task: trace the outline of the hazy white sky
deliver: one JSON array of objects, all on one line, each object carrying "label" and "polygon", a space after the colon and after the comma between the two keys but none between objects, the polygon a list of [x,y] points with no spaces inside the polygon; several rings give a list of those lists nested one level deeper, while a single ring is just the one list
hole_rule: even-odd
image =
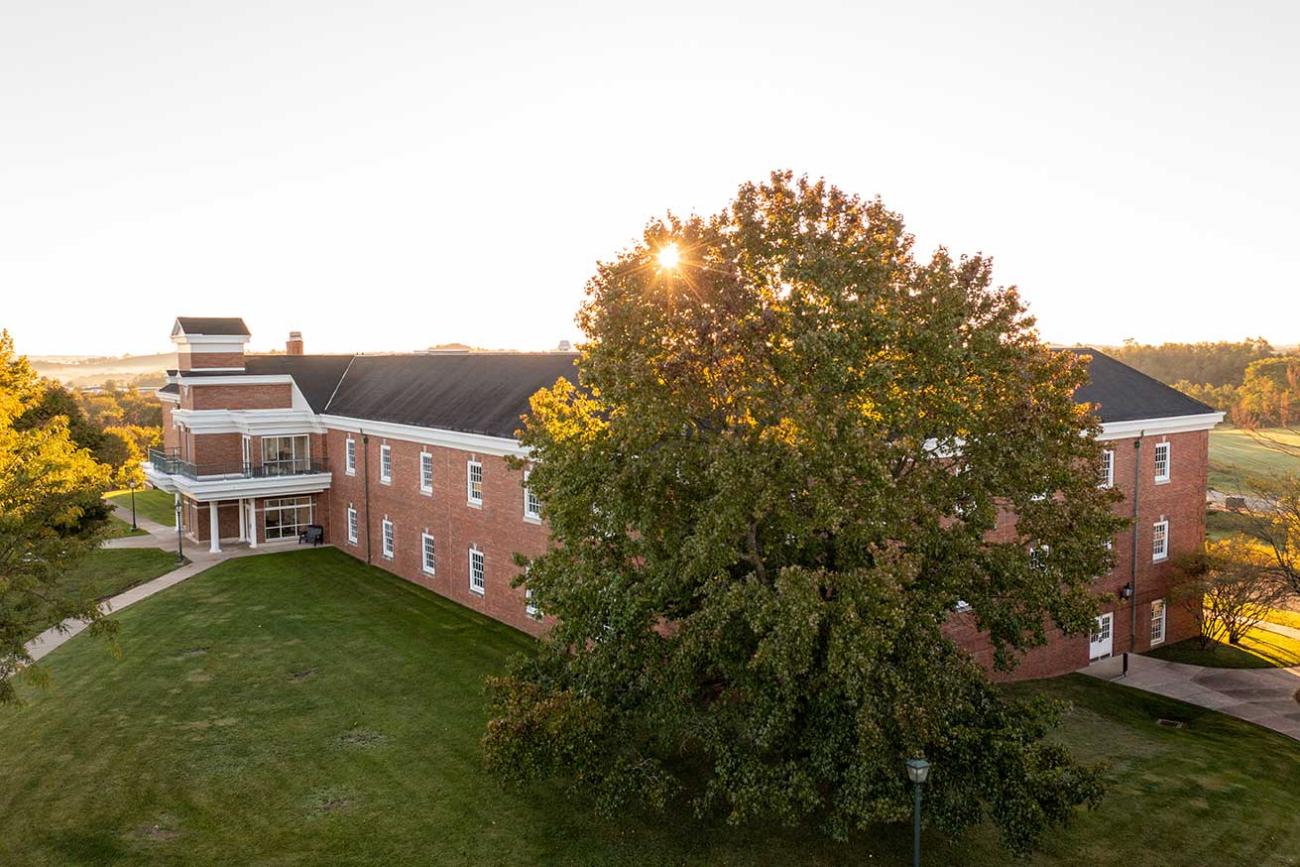
[{"label": "hazy white sky", "polygon": [[419,348],[452,339],[490,347],[547,348],[579,336],[573,318],[593,263],[631,242],[651,215],[720,209],[740,182],[786,166],[883,199],[905,215],[921,246],[992,253],[999,282],[1019,285],[1048,339],[1063,342],[1235,338],[1260,334],[1278,343],[1300,341],[1300,165],[1300,17],[1295,3],[737,3],[441,4],[426,2],[85,2],[0,0],[0,320],[28,354],[164,351],[173,315],[243,315],[254,333],[253,348],[280,346],[291,327],[304,331],[309,352]]}]

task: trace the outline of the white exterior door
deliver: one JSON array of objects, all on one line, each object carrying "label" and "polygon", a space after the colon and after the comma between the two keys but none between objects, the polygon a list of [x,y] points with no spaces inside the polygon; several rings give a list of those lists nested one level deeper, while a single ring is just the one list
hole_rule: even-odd
[{"label": "white exterior door", "polygon": [[1096,660],[1108,657],[1112,654],[1113,642],[1113,613],[1106,613],[1096,619],[1092,631],[1090,641],[1090,660]]}]

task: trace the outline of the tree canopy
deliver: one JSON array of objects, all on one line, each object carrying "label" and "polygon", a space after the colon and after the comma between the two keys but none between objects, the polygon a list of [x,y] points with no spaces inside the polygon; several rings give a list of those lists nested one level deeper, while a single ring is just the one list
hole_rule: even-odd
[{"label": "tree canopy", "polygon": [[56,589],[67,568],[95,544],[106,514],[101,498],[109,483],[110,471],[73,440],[68,415],[36,412],[48,395],[47,385],[37,376],[24,357],[15,355],[9,333],[0,331],[0,705],[15,698],[11,677],[31,660],[23,646],[36,619],[77,617],[92,621],[94,631],[107,633],[112,625],[103,620],[94,599],[70,598]]},{"label": "tree canopy", "polygon": [[562,776],[606,809],[680,798],[734,821],[769,820],[818,824],[834,836],[910,815],[904,759],[924,755],[935,767],[927,793],[927,818],[954,832],[990,816],[1013,847],[1023,848],[1099,793],[1098,775],[1046,739],[1054,710],[1007,700],[944,631],[954,616],[970,617],[989,634],[1006,669],[1053,626],[1078,634],[1090,628],[1096,605],[1090,584],[1111,565],[1107,542],[1123,522],[1112,515],[1115,494],[1097,487],[1096,417],[1072,399],[1087,370],[1072,356],[1043,345],[1013,288],[993,288],[991,260],[939,251],[920,261],[899,215],[826,184],[777,173],[768,183],[743,185],[729,208],[713,216],[653,221],[638,244],[597,266],[578,319],[585,333],[577,383],[562,381],[534,396],[521,436],[535,461],[528,485],[541,496],[553,536],[550,551],[526,565],[533,601],[555,619],[539,652],[493,683],[494,713],[484,740],[488,765],[509,780]]}]

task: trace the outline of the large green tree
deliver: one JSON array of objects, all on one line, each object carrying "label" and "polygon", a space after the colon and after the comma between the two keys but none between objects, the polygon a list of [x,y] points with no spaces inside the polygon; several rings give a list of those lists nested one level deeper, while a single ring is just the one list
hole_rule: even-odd
[{"label": "large green tree", "polygon": [[539,652],[493,683],[494,713],[484,740],[488,765],[509,780],[564,776],[606,809],[679,797],[732,819],[817,823],[836,836],[910,814],[903,760],[922,754],[936,766],[927,797],[928,819],[954,831],[991,816],[1012,846],[1023,848],[1100,792],[1097,774],[1045,739],[1055,708],[1008,701],[944,631],[954,616],[975,618],[1008,668],[1053,625],[1075,634],[1089,629],[1095,606],[1090,583],[1109,567],[1113,494],[1097,487],[1096,418],[1072,399],[1087,373],[1072,354],[1054,352],[1040,341],[1014,290],[992,288],[990,260],[938,252],[920,262],[899,215],[825,184],[774,173],[769,183],[744,185],[729,208],[713,217],[653,221],[641,242],[598,267],[578,319],[586,335],[576,385],[563,380],[535,396],[521,436],[536,461],[529,483],[544,501],[553,541],[548,553],[528,564],[527,584],[539,606],[557,618]]},{"label": "large green tree", "polygon": [[42,413],[48,390],[24,357],[15,355],[10,334],[0,331],[0,705],[14,698],[12,677],[32,661],[24,646],[37,626],[71,617],[89,619],[95,632],[111,631],[111,624],[102,617],[94,600],[62,593],[59,583],[69,566],[97,543],[105,516],[101,497],[109,483],[109,468],[100,464],[72,439],[67,415]]}]

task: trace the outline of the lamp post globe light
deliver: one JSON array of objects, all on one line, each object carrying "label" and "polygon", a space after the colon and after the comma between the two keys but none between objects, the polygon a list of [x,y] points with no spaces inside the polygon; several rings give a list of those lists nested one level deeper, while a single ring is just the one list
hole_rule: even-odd
[{"label": "lamp post globe light", "polygon": [[914,842],[913,863],[914,867],[920,867],[921,798],[921,791],[922,787],[928,780],[931,767],[927,760],[920,758],[907,759],[905,764],[908,777],[913,784],[914,790]]},{"label": "lamp post globe light", "polygon": [[183,550],[182,510],[181,498],[178,492],[175,496],[174,504],[178,546],[177,551],[178,562],[183,563],[184,559]]}]

